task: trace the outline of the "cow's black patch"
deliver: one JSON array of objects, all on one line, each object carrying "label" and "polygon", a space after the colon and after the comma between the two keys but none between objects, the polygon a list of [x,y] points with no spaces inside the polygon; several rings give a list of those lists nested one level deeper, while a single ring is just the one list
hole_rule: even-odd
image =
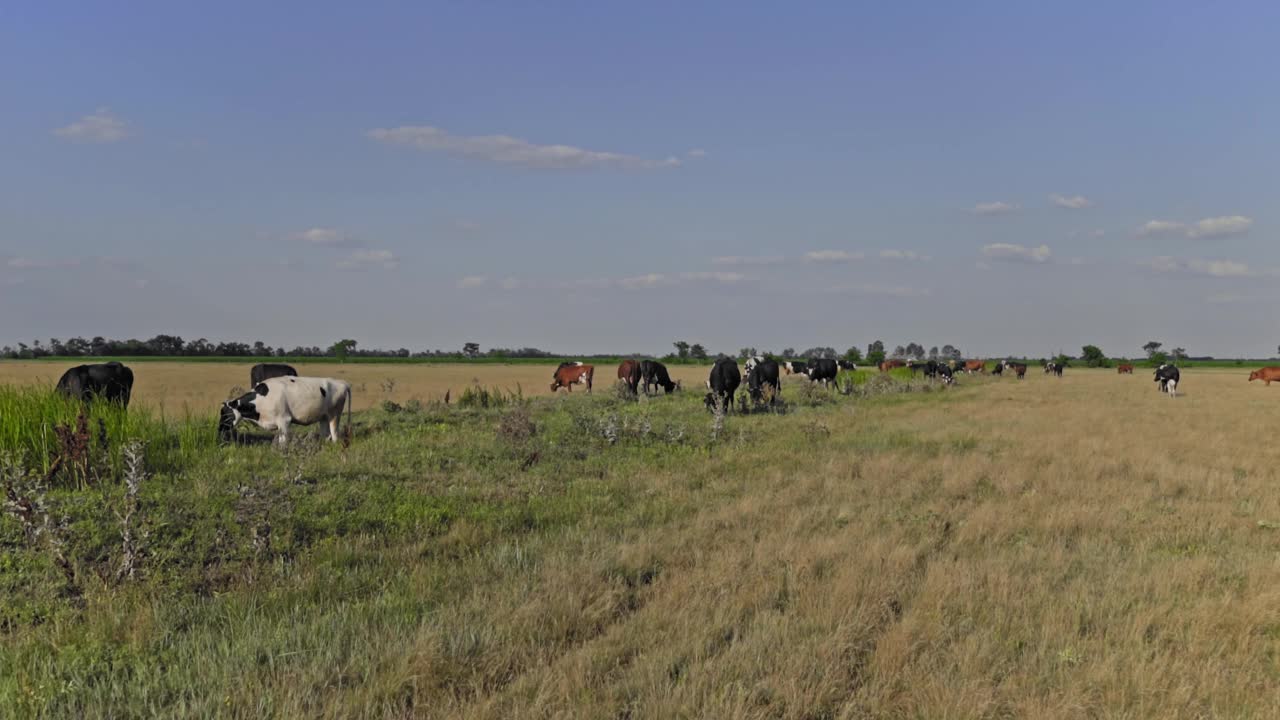
[{"label": "cow's black patch", "polygon": [[267,396],[269,392],[269,388],[265,382],[257,384],[254,388],[254,392],[261,396]]},{"label": "cow's black patch", "polygon": [[327,397],[326,390],[322,387],[320,387],[320,393],[322,397],[323,398]]}]

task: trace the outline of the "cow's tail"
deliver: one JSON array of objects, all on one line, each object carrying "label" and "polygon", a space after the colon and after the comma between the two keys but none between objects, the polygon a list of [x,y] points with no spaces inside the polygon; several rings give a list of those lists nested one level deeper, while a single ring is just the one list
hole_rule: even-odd
[{"label": "cow's tail", "polygon": [[348,445],[354,434],[352,417],[354,401],[353,394],[353,389],[349,384],[348,388],[347,409],[348,422],[345,433],[347,439]]}]

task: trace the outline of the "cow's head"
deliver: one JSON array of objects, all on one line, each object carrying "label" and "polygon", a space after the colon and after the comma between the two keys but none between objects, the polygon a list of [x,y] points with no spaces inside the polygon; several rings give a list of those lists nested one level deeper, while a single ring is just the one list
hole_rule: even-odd
[{"label": "cow's head", "polygon": [[256,392],[249,392],[237,398],[223,403],[220,409],[218,425],[219,438],[230,439],[233,435],[234,428],[245,418],[256,422],[259,418],[256,401],[260,395]]},{"label": "cow's head", "polygon": [[1261,377],[1261,370],[1255,370],[1250,373],[1249,378],[1250,382]]}]

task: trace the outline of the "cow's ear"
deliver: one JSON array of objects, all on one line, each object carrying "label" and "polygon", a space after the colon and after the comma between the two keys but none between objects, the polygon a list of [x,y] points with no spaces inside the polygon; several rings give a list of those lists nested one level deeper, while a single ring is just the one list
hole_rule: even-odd
[{"label": "cow's ear", "polygon": [[261,382],[254,386],[254,392],[261,396],[267,396],[269,391],[268,385],[264,382]]}]

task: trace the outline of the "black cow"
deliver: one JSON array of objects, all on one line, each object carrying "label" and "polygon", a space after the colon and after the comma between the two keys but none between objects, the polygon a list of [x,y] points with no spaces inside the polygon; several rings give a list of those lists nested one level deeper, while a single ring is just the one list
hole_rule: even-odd
[{"label": "black cow", "polygon": [[844,370],[852,371],[856,371],[858,369],[857,365],[853,362],[848,360],[838,360],[837,363],[840,368]]},{"label": "black cow", "polygon": [[839,367],[836,361],[832,359],[822,358],[811,359],[805,372],[811,382],[822,382],[824,386],[828,387],[834,382],[839,371]]},{"label": "black cow", "polygon": [[710,373],[706,386],[712,391],[706,394],[704,401],[708,409],[714,411],[718,403],[727,412],[731,412],[734,394],[741,383],[741,375],[735,360],[723,357],[716,360]]},{"label": "black cow", "polygon": [[134,376],[130,369],[118,362],[114,361],[102,364],[80,365],[69,369],[60,377],[55,389],[64,395],[86,401],[98,396],[127,407],[130,399]]},{"label": "black cow", "polygon": [[1061,363],[1054,361],[1050,361],[1046,367],[1046,373],[1052,373],[1058,377],[1062,377],[1065,366],[1065,363]]},{"label": "black cow", "polygon": [[952,369],[948,363],[930,360],[923,364],[924,375],[928,378],[941,380],[945,384],[951,384],[954,380],[954,374]]},{"label": "black cow", "polygon": [[254,365],[251,369],[251,381],[250,386],[255,386],[267,379],[278,377],[293,376],[298,376],[297,371],[291,366],[287,364],[277,363],[261,363]]},{"label": "black cow", "polygon": [[990,371],[992,375],[1002,375],[1004,367],[1004,363],[1002,362],[996,364],[994,368]]},{"label": "black cow", "polygon": [[777,362],[770,358],[759,358],[749,364],[747,375],[747,382],[750,398],[757,403],[763,402],[765,388],[771,388],[770,402],[779,397],[780,391],[779,366]]},{"label": "black cow", "polygon": [[680,387],[678,383],[672,381],[665,366],[661,362],[650,360],[641,360],[640,369],[645,395],[650,394],[650,388],[662,387],[668,395]]},{"label": "black cow", "polygon": [[1180,380],[1180,370],[1175,366],[1165,364],[1156,369],[1154,379],[1155,382],[1159,384],[1158,389],[1162,392],[1166,392],[1171,396],[1176,396],[1177,386]]}]

